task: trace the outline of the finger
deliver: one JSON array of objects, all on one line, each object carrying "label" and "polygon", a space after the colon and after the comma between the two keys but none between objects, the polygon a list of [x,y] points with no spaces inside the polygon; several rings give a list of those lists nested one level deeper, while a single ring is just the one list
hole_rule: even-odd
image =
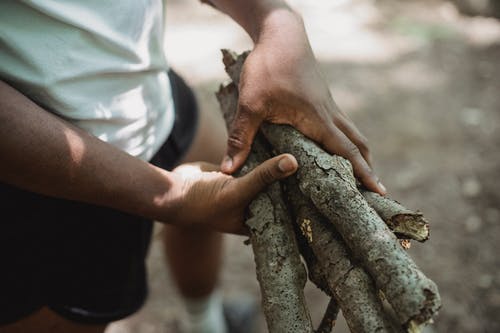
[{"label": "finger", "polygon": [[246,159],[250,151],[253,140],[260,125],[263,120],[258,115],[250,111],[243,106],[239,106],[235,117],[230,127],[228,135],[227,149],[221,165],[221,171],[230,174],[234,172],[242,166]]},{"label": "finger", "polygon": [[260,192],[269,185],[277,180],[282,179],[296,172],[298,164],[294,156],[289,154],[283,154],[265,161],[249,173],[243,177],[236,179],[239,189],[235,192],[242,196],[240,200],[249,202],[251,200]]},{"label": "finger", "polygon": [[332,123],[325,127],[326,131],[321,142],[330,153],[337,154],[344,157],[350,161],[353,167],[354,175],[370,190],[378,193],[382,195],[386,195],[386,189],[379,179],[374,173],[372,169],[362,155],[358,147],[352,142],[349,139],[343,132]]},{"label": "finger", "polygon": [[372,162],[371,155],[368,145],[368,141],[365,136],[361,133],[348,116],[343,113],[341,113],[332,117],[334,124],[349,138],[352,143],[354,143],[359,150],[361,154],[370,167],[372,166]]},{"label": "finger", "polygon": [[364,135],[357,128],[352,120],[346,112],[339,108],[335,102],[333,102],[332,119],[333,123],[357,146],[365,160],[371,168],[372,164],[372,161],[370,152],[368,146],[368,141]]}]

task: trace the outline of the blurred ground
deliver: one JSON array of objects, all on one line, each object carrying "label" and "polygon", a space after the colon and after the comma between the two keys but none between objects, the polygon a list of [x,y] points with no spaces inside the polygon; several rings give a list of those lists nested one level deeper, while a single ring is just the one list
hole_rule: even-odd
[{"label": "blurred ground", "polygon": [[[438,284],[443,300],[443,308],[430,332],[500,332],[500,260],[497,250],[500,237],[500,22],[493,19],[460,16],[451,3],[440,1],[341,1],[327,0],[297,1],[289,2],[302,13],[315,51],[338,105],[348,112],[371,143],[376,169],[391,195],[411,208],[422,210],[432,223],[431,240],[424,245],[414,244],[410,252],[422,270]],[[249,39],[227,18],[195,0],[169,1],[167,36],[167,52],[170,62],[196,89],[203,108],[217,111],[217,105],[212,93],[225,78],[218,49],[225,47],[241,51],[251,47]],[[162,263],[159,241],[154,241],[149,259],[151,288],[149,301],[138,314],[109,328],[107,333],[138,332],[143,333],[170,332],[179,313],[177,297]],[[233,299],[247,295],[259,296],[251,250],[242,244],[243,238],[228,237],[226,261],[221,287],[225,297]],[[313,287],[308,285],[307,294],[314,320],[318,322],[327,300]],[[347,332],[344,322],[340,322],[336,332]]]}]

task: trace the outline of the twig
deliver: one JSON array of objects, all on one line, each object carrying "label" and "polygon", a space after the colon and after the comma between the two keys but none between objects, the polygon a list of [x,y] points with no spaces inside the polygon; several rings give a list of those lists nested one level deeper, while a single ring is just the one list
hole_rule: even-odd
[{"label": "twig", "polygon": [[416,240],[422,242],[426,241],[429,237],[429,225],[422,213],[409,210],[396,201],[373,192],[365,190],[360,190],[365,199],[370,205],[385,222],[392,231],[399,237]]},{"label": "twig", "polygon": [[[305,304],[303,289],[307,278],[304,267],[300,259],[291,220],[286,207],[282,200],[282,194],[280,184],[276,183],[271,185],[263,192],[258,195],[249,205],[249,219],[245,221],[250,231],[250,239],[254,254],[257,276],[261,291],[263,309],[269,331],[274,333],[303,332],[313,332],[312,324],[308,310]],[[217,95],[226,120],[229,123],[236,109],[237,97],[237,90],[232,82],[229,86],[221,87]],[[243,168],[238,172],[237,177],[245,174],[270,157],[265,149],[256,138],[251,152]]]},{"label": "twig", "polygon": [[330,333],[335,325],[338,314],[340,309],[338,304],[334,298],[332,297],[329,302],[326,309],[325,313],[319,326],[315,333]]}]

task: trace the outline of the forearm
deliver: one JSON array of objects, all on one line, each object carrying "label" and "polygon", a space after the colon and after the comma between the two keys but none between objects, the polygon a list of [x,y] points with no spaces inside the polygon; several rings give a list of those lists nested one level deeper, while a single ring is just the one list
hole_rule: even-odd
[{"label": "forearm", "polygon": [[164,202],[172,180],[171,174],[129,155],[77,128],[44,110],[8,85],[0,81],[0,154],[2,158],[0,165],[0,181],[31,191],[51,196],[111,207],[120,210],[153,218],[160,216],[158,207]]},{"label": "forearm", "polygon": [[295,12],[282,0],[202,0],[202,2],[208,2],[221,11],[228,15],[246,31],[255,43],[258,43],[260,39],[265,38],[270,35],[274,35],[278,30],[291,29],[293,33],[301,33],[303,30],[303,25],[300,16]]}]

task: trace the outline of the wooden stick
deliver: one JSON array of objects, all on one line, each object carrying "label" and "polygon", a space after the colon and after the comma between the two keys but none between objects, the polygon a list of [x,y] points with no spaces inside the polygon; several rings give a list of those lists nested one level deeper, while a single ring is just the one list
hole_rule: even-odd
[{"label": "wooden stick", "polygon": [[386,223],[391,230],[399,237],[403,238],[416,240],[422,242],[426,241],[429,237],[429,226],[428,222],[424,217],[422,213],[409,210],[396,201],[373,192],[365,190],[360,190],[361,193],[369,204]]},{"label": "wooden stick", "polygon": [[383,291],[389,302],[397,311],[400,324],[408,328],[413,322],[419,325],[429,321],[437,312],[440,307],[440,299],[437,286],[422,273],[410,257],[400,246],[397,239],[384,222],[369,205],[357,189],[350,163],[342,157],[328,154],[311,141],[290,126],[263,124],[261,130],[272,145],[279,153],[290,153],[295,156],[300,166],[297,177],[301,191],[311,200],[318,209],[336,228],[355,257],[361,261],[376,283],[377,287]]},{"label": "wooden stick", "polygon": [[[303,290],[307,278],[305,269],[301,261],[290,216],[282,199],[282,192],[279,182],[271,185],[263,192],[258,195],[249,205],[249,217],[245,222],[250,232],[250,240],[255,258],[257,278],[259,282],[262,298],[262,304],[269,332],[283,333],[294,332],[314,332],[309,312],[306,306]],[[235,112],[238,95],[236,87],[233,83],[220,89],[217,95],[225,118],[228,125]],[[243,168],[238,172],[237,176],[242,176],[270,157],[258,137],[254,143],[250,154]]]},{"label": "wooden stick", "polygon": [[296,217],[296,223],[300,228],[318,263],[316,269],[321,271],[317,275],[324,276],[327,286],[337,301],[352,332],[397,332],[384,312],[382,305],[378,297],[378,293],[372,279],[361,266],[352,260],[349,252],[340,236],[329,222],[319,213],[310,200],[301,193],[296,179],[289,177],[286,181],[286,195]]},{"label": "wooden stick", "polygon": [[334,298],[331,298],[327,306],[327,308],[320,324],[318,328],[315,332],[316,333],[330,333],[335,325],[339,310],[340,309],[338,304]]}]

